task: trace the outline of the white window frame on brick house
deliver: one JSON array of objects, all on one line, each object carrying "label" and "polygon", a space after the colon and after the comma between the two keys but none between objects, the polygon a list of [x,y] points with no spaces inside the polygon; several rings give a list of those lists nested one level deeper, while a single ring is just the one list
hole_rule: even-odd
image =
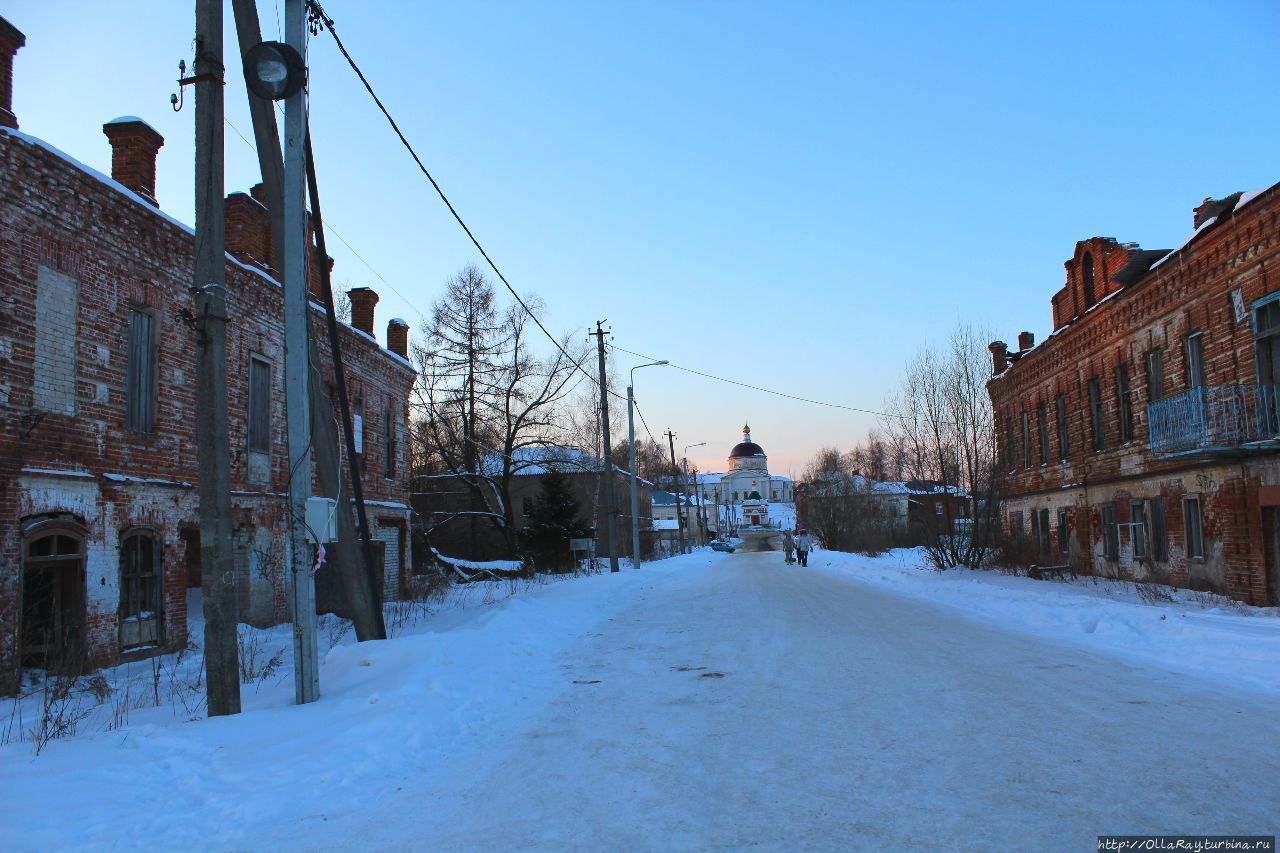
[{"label": "white window frame on brick house", "polygon": [[1144,560],[1149,558],[1149,536],[1146,500],[1135,500],[1130,502],[1130,519],[1129,526],[1132,551],[1134,560]]},{"label": "white window frame on brick house", "polygon": [[1203,387],[1205,381],[1204,370],[1203,339],[1203,331],[1197,330],[1187,334],[1184,343],[1184,354],[1186,362],[1187,389]]},{"label": "white window frame on brick house", "polygon": [[1150,349],[1145,356],[1148,400],[1148,404],[1158,402],[1164,398],[1164,373],[1162,352],[1158,349]]},{"label": "white window frame on brick house", "polygon": [[1109,561],[1117,561],[1119,557],[1119,548],[1118,527],[1114,504],[1108,503],[1103,505],[1101,509],[1102,525],[1102,532],[1103,558]]},{"label": "white window frame on brick house", "polygon": [[152,434],[155,429],[158,390],[159,321],[154,312],[145,308],[134,306],[129,309],[127,340],[126,385],[126,423],[129,430],[139,434]]},{"label": "white window frame on brick house", "polygon": [[1183,498],[1183,515],[1184,547],[1187,558],[1204,560],[1203,529],[1203,522],[1201,501],[1199,495],[1188,495]]},{"label": "white window frame on brick house", "polygon": [[272,362],[259,354],[251,354],[249,359],[247,387],[246,444],[249,451],[269,455],[271,451],[271,415],[273,367]]},{"label": "white window frame on brick house", "polygon": [[123,651],[160,645],[163,641],[162,631],[163,585],[163,541],[159,532],[151,528],[135,527],[124,531],[120,538],[120,554],[119,577],[120,584],[119,629],[120,646]]}]

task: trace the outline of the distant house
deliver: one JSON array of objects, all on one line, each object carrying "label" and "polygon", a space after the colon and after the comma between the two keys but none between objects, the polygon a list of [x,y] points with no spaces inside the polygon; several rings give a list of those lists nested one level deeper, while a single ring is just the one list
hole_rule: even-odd
[{"label": "distant house", "polygon": [[[596,531],[597,540],[603,538],[606,527],[605,503],[600,491],[602,462],[599,458],[579,450],[557,445],[542,445],[518,449],[514,452],[510,493],[513,528],[518,532],[524,525],[527,514],[542,492],[543,477],[553,469],[564,476],[579,507],[579,519]],[[460,480],[451,476],[431,478],[413,498],[414,507],[427,525],[431,544],[442,553],[474,560],[510,558],[506,538],[492,520],[484,520],[477,525],[478,536],[473,548],[469,518],[460,514],[470,510],[469,493]],[[630,473],[614,465],[611,478],[615,499],[615,546],[619,555],[631,555]],[[481,460],[480,472],[487,480],[482,492],[488,512],[501,516],[502,510],[494,483],[502,468],[502,458],[493,454]],[[646,538],[652,538],[652,483],[642,479],[638,483],[640,526]]]},{"label": "distant house", "polygon": [[815,507],[815,502],[838,503],[846,507],[848,513],[859,513],[875,517],[884,528],[893,542],[902,546],[924,544],[933,536],[948,532],[947,527],[959,528],[966,523],[970,510],[970,500],[968,494],[956,488],[930,481],[916,480],[879,482],[857,475],[838,474],[833,472],[821,483],[807,482],[796,485],[797,524],[805,526]]},{"label": "distant house", "polygon": [[[678,522],[682,515],[688,530],[697,531],[702,526],[706,527],[706,535],[714,536],[718,528],[717,508],[710,499],[699,500],[694,497],[662,490],[652,491],[652,512],[655,529],[659,529],[658,521]],[[663,529],[679,530],[677,526]]]}]

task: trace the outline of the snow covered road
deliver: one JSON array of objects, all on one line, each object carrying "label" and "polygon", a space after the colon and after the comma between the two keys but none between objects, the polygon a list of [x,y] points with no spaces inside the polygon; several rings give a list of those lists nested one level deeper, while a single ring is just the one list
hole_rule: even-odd
[{"label": "snow covered road", "polygon": [[1231,691],[976,624],[941,609],[878,591],[849,578],[783,567],[779,554],[736,554],[667,579],[585,636],[562,658],[565,689],[497,746],[396,795],[376,818],[331,827],[335,849],[359,842],[381,848],[616,849],[1092,849],[1098,833],[1275,833],[1278,824],[1280,754],[1275,702],[1263,695]]},{"label": "snow covered road", "polygon": [[[321,701],[294,708],[289,680],[248,692],[245,715],[183,723],[155,710],[120,729],[52,742],[36,757],[26,743],[0,746],[0,849],[353,850],[880,850],[1021,849],[1094,850],[1097,834],[1274,834],[1280,821],[1280,691],[1233,687],[1230,671],[1204,680],[1151,659],[1153,638],[1179,638],[1185,648],[1209,626],[1229,625],[1243,648],[1265,655],[1277,639],[1273,616],[1183,615],[1090,596],[1095,589],[894,568],[901,556],[871,559],[819,551],[814,568],[785,567],[778,552],[726,555],[703,551],[628,571],[532,584],[492,603],[440,610],[422,632],[384,642],[335,646],[324,658]],[[1036,635],[1040,622],[1056,630],[1078,622],[1092,608],[1118,625],[1159,624],[1136,657],[1110,636],[1105,652]],[[1253,666],[1251,685],[1271,685],[1274,668]],[[1043,608],[1042,618],[1013,619],[1013,607]],[[982,604],[982,618],[969,618],[954,602]],[[945,594],[950,607],[926,599]]]}]

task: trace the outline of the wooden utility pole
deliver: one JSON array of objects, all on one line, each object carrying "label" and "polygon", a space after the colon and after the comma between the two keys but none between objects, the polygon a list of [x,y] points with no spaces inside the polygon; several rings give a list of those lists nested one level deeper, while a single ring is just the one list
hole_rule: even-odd
[{"label": "wooden utility pole", "polygon": [[601,403],[601,416],[604,456],[601,474],[602,478],[601,487],[605,506],[606,526],[606,548],[610,562],[610,572],[619,572],[619,563],[615,545],[615,517],[616,513],[610,440],[605,347],[604,339],[606,334],[602,327],[603,321],[597,321],[597,331],[589,334],[597,337],[598,347],[599,380]]},{"label": "wooden utility pole", "polygon": [[[284,263],[285,376],[288,436],[291,587],[294,622],[295,695],[298,705],[315,701],[319,694],[314,578],[312,574],[313,548],[306,535],[306,504],[312,490],[311,431],[310,427],[308,327],[309,313],[305,196],[306,188],[304,137],[306,130],[306,88],[285,99],[285,125],[282,259]],[[306,57],[305,0],[285,0],[285,42]]]},{"label": "wooden utility pole", "polygon": [[[381,602],[377,600],[376,574],[382,567],[373,565],[366,524],[359,534],[344,492],[342,467],[338,452],[338,436],[333,417],[333,402],[318,370],[310,372],[311,427],[317,480],[321,494],[335,499],[338,541],[327,546],[325,570],[337,575],[343,598],[338,614],[350,618],[358,641],[386,638]],[[273,102],[250,95],[248,101],[267,204],[271,233],[282,237],[285,232],[283,195],[284,167]],[[233,9],[242,60],[250,49],[262,41],[256,0],[232,0]],[[319,350],[308,323],[308,352],[312,364],[320,364]],[[343,424],[350,448],[350,415],[343,396]],[[331,341],[331,349],[335,355],[335,380],[342,376],[336,341]],[[331,287],[326,292],[328,314],[333,312]],[[278,267],[283,265],[279,243],[275,243]],[[327,264],[322,256],[320,266],[327,279]],[[355,462],[355,454],[348,449],[348,458]],[[353,475],[353,487],[360,479]]]},{"label": "wooden utility pole", "polygon": [[226,331],[223,132],[223,66],[222,5],[220,0],[196,0],[195,93],[195,218],[196,253],[194,275],[197,351],[196,438],[198,461],[204,644],[209,716],[236,714],[241,710],[238,659],[236,597],[232,545],[226,369]]},{"label": "wooden utility pole", "polygon": [[[676,512],[678,523],[680,553],[686,553],[685,525],[683,513],[680,506],[680,492],[673,490],[673,495],[676,505]],[[674,434],[669,428],[666,434],[669,440],[669,444],[673,476],[679,476],[680,469],[677,465],[674,453]]]}]

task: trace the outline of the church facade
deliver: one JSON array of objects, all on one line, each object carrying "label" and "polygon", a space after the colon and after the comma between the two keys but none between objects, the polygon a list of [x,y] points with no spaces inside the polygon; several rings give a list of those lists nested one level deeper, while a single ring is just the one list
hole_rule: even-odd
[{"label": "church facade", "polygon": [[745,514],[748,508],[762,516],[762,521],[768,521],[767,503],[771,502],[790,503],[794,501],[794,484],[789,477],[769,474],[766,453],[760,445],[752,441],[749,425],[743,425],[742,440],[731,449],[728,456],[728,473],[696,474],[696,483],[691,484],[702,498],[719,505],[742,505]]}]

